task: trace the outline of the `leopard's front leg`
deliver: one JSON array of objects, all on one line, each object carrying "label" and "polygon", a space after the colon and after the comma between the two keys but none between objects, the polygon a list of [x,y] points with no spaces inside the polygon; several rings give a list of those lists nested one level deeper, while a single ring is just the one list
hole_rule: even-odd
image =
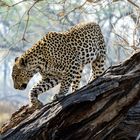
[{"label": "leopard's front leg", "polygon": [[75,85],[76,83],[75,88],[73,84],[73,90],[75,90],[79,87],[77,87],[79,84],[81,76],[83,66],[82,68],[82,65],[80,65],[79,61],[75,61],[71,67],[65,74],[62,79],[59,93],[54,96],[54,100],[62,99],[68,92],[70,87],[73,81]]},{"label": "leopard's front leg", "polygon": [[29,94],[29,98],[30,100],[31,106],[36,108],[40,108],[44,105],[39,101],[38,96],[51,88],[52,88],[58,84],[59,84],[61,80],[59,78],[55,77],[46,77],[48,78],[43,78],[37,85],[32,88]]}]

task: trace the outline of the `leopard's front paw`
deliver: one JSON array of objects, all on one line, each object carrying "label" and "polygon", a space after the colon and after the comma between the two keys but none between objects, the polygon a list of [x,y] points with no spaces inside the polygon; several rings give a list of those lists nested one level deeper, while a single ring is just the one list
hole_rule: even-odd
[{"label": "leopard's front paw", "polygon": [[38,100],[37,100],[33,102],[32,101],[31,106],[32,108],[41,109],[43,107],[43,103]]}]

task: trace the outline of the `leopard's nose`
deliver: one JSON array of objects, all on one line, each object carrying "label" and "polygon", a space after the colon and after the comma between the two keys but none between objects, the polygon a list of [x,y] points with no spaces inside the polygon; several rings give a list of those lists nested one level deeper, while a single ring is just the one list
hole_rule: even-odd
[{"label": "leopard's nose", "polygon": [[16,89],[20,89],[18,88],[20,87],[14,84],[14,88]]}]

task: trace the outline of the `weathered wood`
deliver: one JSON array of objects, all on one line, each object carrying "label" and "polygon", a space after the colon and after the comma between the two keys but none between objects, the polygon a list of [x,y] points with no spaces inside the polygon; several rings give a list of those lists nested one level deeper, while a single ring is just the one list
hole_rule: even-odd
[{"label": "weathered wood", "polygon": [[[139,133],[140,135],[140,101],[138,104],[133,107],[129,110],[125,119],[126,120],[124,120],[108,135],[105,140],[123,140],[121,139],[130,140],[136,140],[137,135],[138,136]],[[140,139],[137,139],[138,140],[140,140]]]},{"label": "weathered wood", "polygon": [[[2,134],[2,140],[33,140],[38,139],[43,140],[43,136],[45,140],[98,140],[107,139],[111,138],[113,133],[117,132],[124,129],[127,131],[125,127],[127,123],[131,123],[132,116],[130,115],[135,115],[130,109],[133,106],[140,100],[140,52],[138,52],[129,59],[123,63],[117,66],[110,67],[103,75],[90,83],[86,86],[82,88],[74,93],[67,96],[60,101],[56,101],[46,105],[41,109],[34,112],[25,119],[23,120],[17,125],[15,120],[15,127],[9,129]],[[137,119],[132,121],[137,125],[137,134],[140,130],[139,121],[137,124]],[[140,112],[137,112],[139,116]],[[131,129],[132,128],[130,124],[129,125]],[[129,113],[127,115],[128,109]]]}]

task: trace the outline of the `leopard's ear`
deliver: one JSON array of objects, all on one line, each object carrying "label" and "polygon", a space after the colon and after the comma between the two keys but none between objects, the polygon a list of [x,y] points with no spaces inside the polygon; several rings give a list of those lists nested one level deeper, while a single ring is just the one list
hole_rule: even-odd
[{"label": "leopard's ear", "polygon": [[16,57],[15,59],[15,63],[17,61],[19,57]]},{"label": "leopard's ear", "polygon": [[19,63],[19,67],[22,67],[23,68],[27,66],[27,62],[24,58],[20,57],[22,58],[19,58],[19,62],[17,63]]}]

